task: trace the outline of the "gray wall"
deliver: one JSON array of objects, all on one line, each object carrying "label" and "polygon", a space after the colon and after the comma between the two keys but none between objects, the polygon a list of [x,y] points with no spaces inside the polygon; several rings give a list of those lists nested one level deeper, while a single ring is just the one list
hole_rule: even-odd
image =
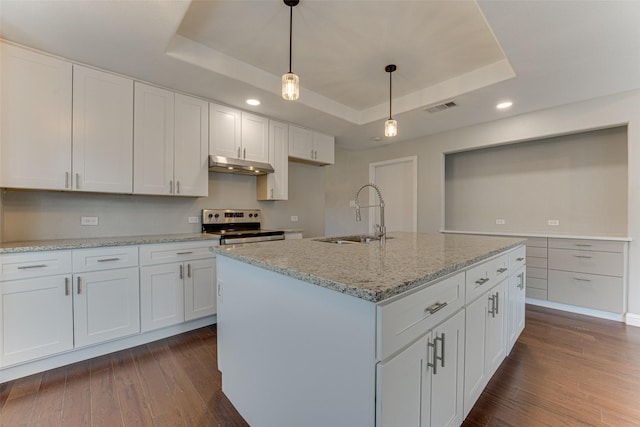
[{"label": "gray wall", "polygon": [[[209,172],[209,198],[162,197],[59,192],[2,190],[2,226],[0,232],[4,242],[27,240],[184,233],[200,232],[200,224],[187,224],[188,216],[199,216],[202,208],[259,208],[263,210],[263,227],[304,229],[304,237],[323,236],[324,232],[325,188],[325,168],[299,163],[289,162],[289,201],[256,201],[256,177]],[[80,226],[80,216],[99,216],[99,226]],[[291,215],[298,215],[299,222],[290,222]]]},{"label": "gray wall", "polygon": [[[627,236],[627,130],[627,126],[468,151],[445,155],[445,226],[446,230],[522,233],[543,233],[549,231],[548,220],[557,220],[561,223],[553,229],[558,233],[617,236]],[[497,218],[506,220],[504,225],[496,225]]]}]

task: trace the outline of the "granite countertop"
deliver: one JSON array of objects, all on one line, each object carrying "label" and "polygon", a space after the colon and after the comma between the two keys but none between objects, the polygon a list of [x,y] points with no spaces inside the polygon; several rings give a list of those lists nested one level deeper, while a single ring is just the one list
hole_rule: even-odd
[{"label": "granite countertop", "polygon": [[0,243],[0,254],[22,253],[26,252],[77,249],[148,244],[179,242],[196,241],[218,240],[220,236],[202,233],[189,233],[187,234],[149,235],[145,236],[131,236],[100,238],[61,239],[51,240],[40,240]]},{"label": "granite countertop", "polygon": [[367,244],[340,244],[321,242],[313,238],[260,243],[235,246],[219,246],[212,249],[218,254],[304,281],[373,302],[378,302],[459,270],[523,243],[527,239],[455,234],[429,234],[402,232],[389,233],[386,243],[382,245],[377,241]]}]

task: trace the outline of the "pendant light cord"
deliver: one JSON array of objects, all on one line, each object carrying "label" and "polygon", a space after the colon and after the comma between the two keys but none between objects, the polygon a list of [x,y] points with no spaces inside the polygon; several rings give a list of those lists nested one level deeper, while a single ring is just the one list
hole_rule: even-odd
[{"label": "pendant light cord", "polygon": [[392,119],[391,113],[392,111],[392,72],[389,72],[390,81],[389,98],[389,119]]},{"label": "pendant light cord", "polygon": [[292,73],[292,22],[293,10],[293,6],[290,6],[290,43],[289,62],[289,73]]}]

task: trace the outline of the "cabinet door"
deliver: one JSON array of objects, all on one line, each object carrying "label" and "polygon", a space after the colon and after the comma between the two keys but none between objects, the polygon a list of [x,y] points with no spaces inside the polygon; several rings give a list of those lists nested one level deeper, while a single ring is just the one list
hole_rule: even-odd
[{"label": "cabinet door", "polygon": [[134,194],[166,195],[174,193],[174,92],[136,82],[135,92],[134,165]]},{"label": "cabinet door", "polygon": [[175,189],[174,194],[186,196],[208,196],[208,190],[208,102],[179,94],[175,94],[175,136],[174,167]]},{"label": "cabinet door", "polygon": [[257,177],[257,200],[288,200],[288,140],[289,126],[284,123],[269,121],[269,162],[273,167],[276,172],[265,175],[261,175]]},{"label": "cabinet door", "polygon": [[138,268],[131,268],[107,270],[74,275],[73,309],[74,319],[74,335],[76,348],[109,340],[133,334],[140,332],[139,297],[139,287]]},{"label": "cabinet door", "polygon": [[[377,365],[376,376],[376,399],[377,403],[376,410],[376,427],[421,427],[429,425],[428,409],[429,395],[431,376],[427,367],[427,341],[432,334],[428,334],[397,355],[386,362],[381,362]],[[426,401],[427,407],[423,407]]]},{"label": "cabinet door", "polygon": [[131,193],[133,177],[133,80],[89,68],[73,65],[73,189],[82,191],[124,193]]},{"label": "cabinet door", "polygon": [[313,148],[313,132],[309,130],[292,125],[289,125],[289,144],[288,157],[306,160],[312,160]]},{"label": "cabinet door", "polygon": [[489,296],[494,298],[493,303],[489,302],[489,309],[487,312],[487,338],[486,349],[487,353],[486,358],[487,368],[486,366],[487,378],[491,378],[505,357],[505,331],[507,307],[506,291],[507,281],[506,279],[489,291]]},{"label": "cabinet door", "polygon": [[7,44],[0,43],[1,75],[1,120],[0,124],[1,156],[1,186],[6,187],[59,190],[70,189],[71,157],[72,97],[72,64]]},{"label": "cabinet door", "polygon": [[432,339],[438,359],[434,361],[437,365],[437,370],[432,374],[431,393],[431,427],[457,427],[461,425],[464,419],[463,400],[464,374],[465,336],[465,312],[463,310],[432,330]]},{"label": "cabinet door", "polygon": [[269,163],[269,121],[267,118],[243,112],[242,115],[242,149],[241,158],[247,160],[265,163]]},{"label": "cabinet door", "polygon": [[185,264],[186,275],[184,280],[185,292],[185,321],[207,316],[212,315],[216,313],[216,262],[215,258],[211,258],[201,260],[191,261]]},{"label": "cabinet door", "polygon": [[182,263],[172,263],[140,268],[140,296],[141,318],[141,330],[144,332],[184,322],[184,294],[183,285],[184,267]]},{"label": "cabinet door", "polygon": [[510,352],[524,328],[525,316],[526,281],[525,266],[523,267],[510,277],[507,295],[508,299],[508,315],[507,324],[508,335],[506,353]]},{"label": "cabinet door", "polygon": [[71,284],[71,277],[58,275],[5,282],[0,283],[0,294],[2,298],[0,305],[0,318],[2,326],[0,330],[0,366],[6,366],[62,352],[73,348],[73,330]]},{"label": "cabinet door", "polygon": [[464,381],[464,416],[466,417],[470,411],[483,390],[488,381],[486,370],[486,341],[489,304],[488,298],[489,294],[485,293],[472,303],[468,305],[466,309],[465,330],[465,358]]},{"label": "cabinet door", "polygon": [[233,158],[241,158],[241,111],[225,106],[209,103],[209,154]]},{"label": "cabinet door", "polygon": [[325,165],[330,164],[334,164],[335,160],[335,137],[315,132],[313,133],[314,160],[319,163]]}]

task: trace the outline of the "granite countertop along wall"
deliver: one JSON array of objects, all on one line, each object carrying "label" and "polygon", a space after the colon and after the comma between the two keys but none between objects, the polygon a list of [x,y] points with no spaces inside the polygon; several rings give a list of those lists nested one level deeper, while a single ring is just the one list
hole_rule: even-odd
[{"label": "granite countertop along wall", "polygon": [[133,245],[196,241],[214,241],[219,239],[219,236],[201,233],[190,233],[188,234],[150,235],[146,236],[131,236],[99,238],[41,240],[0,243],[0,254],[25,253],[25,252],[78,249]]},{"label": "granite countertop along wall", "polygon": [[526,242],[526,239],[454,234],[427,234],[403,232],[389,233],[386,243],[382,245],[376,241],[366,244],[339,244],[322,242],[315,238],[308,239],[268,242],[236,246],[219,246],[212,249],[218,254],[320,286],[373,302],[381,301],[442,277]]}]

